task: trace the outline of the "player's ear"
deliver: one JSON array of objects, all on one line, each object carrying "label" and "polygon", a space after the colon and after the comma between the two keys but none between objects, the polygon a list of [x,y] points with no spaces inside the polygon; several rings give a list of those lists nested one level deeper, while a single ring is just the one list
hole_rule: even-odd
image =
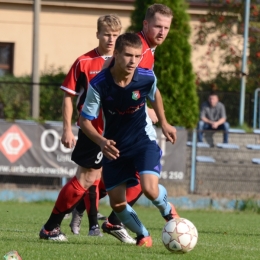
[{"label": "player's ear", "polygon": [[114,48],[113,56],[116,57],[118,53],[119,52],[115,49]]},{"label": "player's ear", "polygon": [[143,22],[143,28],[146,29],[147,29],[148,23],[147,19],[146,21],[145,19]]},{"label": "player's ear", "polygon": [[96,34],[96,38],[99,39],[99,34],[97,30]]}]

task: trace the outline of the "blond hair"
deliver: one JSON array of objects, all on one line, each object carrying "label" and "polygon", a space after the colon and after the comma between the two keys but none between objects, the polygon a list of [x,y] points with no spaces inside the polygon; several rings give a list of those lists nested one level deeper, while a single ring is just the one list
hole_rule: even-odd
[{"label": "blond hair", "polygon": [[150,6],[149,6],[146,12],[145,19],[145,20],[149,20],[152,19],[155,15],[157,13],[161,14],[165,16],[173,18],[171,17],[173,17],[173,13],[171,9],[167,6],[162,4],[154,4]]},{"label": "blond hair", "polygon": [[102,27],[106,26],[110,28],[111,28],[112,31],[121,31],[122,27],[121,21],[120,20],[118,16],[114,14],[110,14],[102,16],[101,15],[98,19],[97,24],[97,31],[100,32],[102,28]]}]

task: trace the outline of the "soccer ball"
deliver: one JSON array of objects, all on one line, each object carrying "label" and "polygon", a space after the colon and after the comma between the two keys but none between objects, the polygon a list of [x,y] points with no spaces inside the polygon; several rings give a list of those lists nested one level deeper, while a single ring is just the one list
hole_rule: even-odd
[{"label": "soccer ball", "polygon": [[9,252],[4,255],[4,259],[7,260],[22,260],[21,256],[19,255],[17,251],[11,251]]},{"label": "soccer ball", "polygon": [[177,219],[173,219],[166,223],[162,231],[162,241],[164,245],[170,252],[175,253],[185,253],[191,251],[196,245],[198,238],[198,233],[196,228],[194,224],[190,221],[184,218],[175,218]]}]

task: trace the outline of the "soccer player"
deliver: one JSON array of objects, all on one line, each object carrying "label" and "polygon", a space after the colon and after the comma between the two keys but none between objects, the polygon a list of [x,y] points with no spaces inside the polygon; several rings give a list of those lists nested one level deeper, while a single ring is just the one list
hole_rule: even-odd
[{"label": "soccer player", "polygon": [[[161,4],[153,4],[147,8],[146,14],[143,23],[143,30],[137,33],[140,38],[142,42],[142,56],[138,66],[144,68],[153,70],[154,64],[154,56],[155,50],[157,46],[162,44],[166,38],[168,34],[173,16],[172,10],[168,6]],[[115,231],[113,231],[118,229],[119,222],[116,222],[117,218],[115,216],[113,210],[107,220],[102,224],[102,228],[103,232],[113,235]],[[155,124],[158,120],[153,109],[147,108],[149,116],[152,120]],[[172,207],[172,213],[175,218],[178,218],[179,216],[173,205]],[[112,58],[110,58],[105,62],[104,67],[108,67],[111,62],[113,63]],[[117,237],[119,240],[121,239]]]},{"label": "soccer player", "polygon": [[[143,193],[158,209],[165,220],[168,221],[174,218],[172,214],[172,206],[167,200],[167,192],[165,188],[159,184],[159,177],[161,169],[160,159],[162,152],[156,142],[156,132],[152,125],[152,122],[147,112],[146,101],[148,97],[157,116],[163,132],[168,141],[174,144],[176,140],[176,129],[168,123],[165,117],[162,99],[160,92],[156,86],[156,78],[152,70],[137,68],[142,56],[142,42],[139,36],[133,33],[126,33],[119,36],[116,41],[114,53],[114,63],[108,68],[103,70],[90,82],[86,98],[83,106],[80,118],[80,125],[83,132],[94,142],[99,145],[104,155],[102,175],[105,186],[109,196],[111,206],[116,215],[124,225],[137,235],[136,241],[136,245],[150,247],[152,246],[152,239],[148,231],[139,219],[136,213],[126,200],[126,188],[137,185],[139,180],[136,177],[135,170],[137,170],[140,176],[140,181]],[[103,136],[102,137],[90,122],[97,118],[101,110],[105,119],[105,124]]]},{"label": "soccer player", "polygon": [[[98,189],[102,190],[101,197],[106,195],[105,189],[100,182],[101,175],[102,159],[103,155],[99,146],[93,142],[79,129],[77,143],[71,128],[71,120],[73,112],[73,98],[78,95],[77,109],[80,112],[85,99],[88,83],[101,69],[105,60],[113,54],[115,42],[121,31],[122,26],[119,18],[115,14],[101,16],[98,20],[97,25],[97,37],[99,41],[98,47],[79,57],[74,63],[60,88],[64,91],[63,106],[63,132],[61,141],[65,147],[70,148],[75,147],[72,154],[72,160],[79,166],[76,174],[61,190],[51,214],[48,220],[44,225],[39,234],[40,238],[45,239],[65,241],[67,240],[66,236],[61,232],[60,227],[62,221],[65,215],[73,210],[83,197],[85,201],[89,220],[89,236],[102,236],[98,225],[97,216],[98,200],[99,194]],[[103,123],[101,115],[96,119],[91,122],[100,135],[103,131]],[[124,234],[128,243],[135,243],[135,240],[129,236],[124,228]]]},{"label": "soccer player", "polygon": [[[154,4],[149,6],[146,12],[145,19],[143,22],[143,28],[141,32],[137,33],[141,40],[143,45],[142,50],[142,58],[137,66],[149,69],[153,69],[154,63],[154,53],[157,46],[162,44],[166,38],[168,34],[173,16],[172,10],[168,7],[162,4]],[[114,236],[118,239],[123,242],[122,240],[120,221],[115,215],[113,211],[102,225],[103,232],[107,233]],[[135,203],[140,196],[139,192],[138,187],[133,187],[127,190],[127,196],[130,197],[131,205]],[[73,217],[76,228],[80,226],[81,218],[83,214],[76,211],[74,211]],[[158,120],[155,114],[153,109],[147,108],[149,116],[152,119],[153,123],[157,123]],[[111,62],[112,58],[108,58],[105,62],[103,67],[108,67]],[[179,216],[175,208],[172,207],[173,212],[172,213],[177,219]],[[81,210],[83,213],[84,204]],[[135,192],[138,195],[135,198]]]}]

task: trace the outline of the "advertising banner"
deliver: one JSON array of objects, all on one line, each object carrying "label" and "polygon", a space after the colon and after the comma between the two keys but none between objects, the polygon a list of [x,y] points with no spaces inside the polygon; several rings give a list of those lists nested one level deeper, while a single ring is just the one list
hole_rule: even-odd
[{"label": "advertising banner", "polygon": [[[47,122],[44,124],[39,124],[32,121],[18,121],[14,123],[3,121],[0,122],[0,175],[6,174],[11,175],[63,177],[71,177],[75,175],[78,166],[71,160],[72,149],[65,148],[60,141],[62,133],[62,122]],[[185,179],[186,159],[186,142],[187,134],[186,130],[179,130],[177,135],[178,137],[177,143],[173,145],[167,142],[160,128],[157,128],[158,143],[162,150],[163,154],[161,162],[163,166],[161,177],[162,180],[177,180],[181,181]],[[77,138],[78,129],[74,125],[73,132]]]}]

